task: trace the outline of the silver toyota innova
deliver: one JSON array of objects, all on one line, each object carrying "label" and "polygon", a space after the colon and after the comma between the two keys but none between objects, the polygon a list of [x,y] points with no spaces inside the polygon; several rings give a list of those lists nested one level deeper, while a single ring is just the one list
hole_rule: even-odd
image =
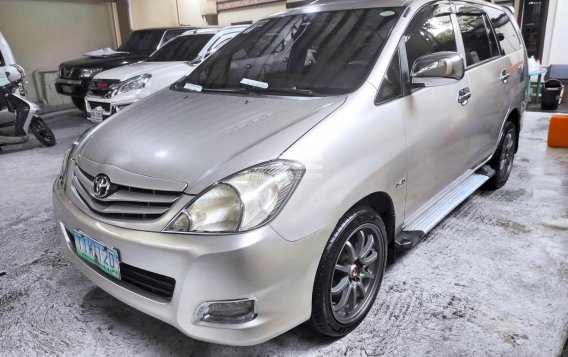
[{"label": "silver toyota innova", "polygon": [[341,0],[321,1],[269,17],[253,25],[183,79],[128,108],[81,137],[67,152],[60,176],[54,184],[53,205],[66,256],[95,284],[125,303],[170,324],[194,338],[229,345],[259,344],[308,320],[320,334],[339,337],[352,331],[366,316],[377,296],[388,258],[397,250],[412,247],[453,209],[481,186],[498,190],[509,178],[517,148],[528,78],[525,49],[511,13],[504,8],[479,0]]}]

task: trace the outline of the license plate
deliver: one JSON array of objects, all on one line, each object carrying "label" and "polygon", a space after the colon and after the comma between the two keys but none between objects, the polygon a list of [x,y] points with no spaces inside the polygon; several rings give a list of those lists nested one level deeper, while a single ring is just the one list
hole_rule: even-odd
[{"label": "license plate", "polygon": [[92,110],[90,114],[91,114],[91,118],[97,120],[103,120],[103,116],[104,110],[101,108],[96,108]]},{"label": "license plate", "polygon": [[120,264],[118,252],[114,249],[106,246],[87,236],[81,232],[75,231],[73,234],[75,242],[77,254],[84,260],[99,267],[104,272],[112,276],[117,279],[121,280],[120,268]]},{"label": "license plate", "polygon": [[61,85],[61,88],[63,92],[68,93],[73,93],[73,91],[72,86],[68,85]]}]

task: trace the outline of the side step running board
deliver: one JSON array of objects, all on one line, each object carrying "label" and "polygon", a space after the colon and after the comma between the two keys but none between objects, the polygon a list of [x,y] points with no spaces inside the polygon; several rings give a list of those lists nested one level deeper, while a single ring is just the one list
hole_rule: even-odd
[{"label": "side step running board", "polygon": [[486,182],[495,175],[495,171],[490,167],[487,164],[475,173],[471,172],[467,175],[450,187],[436,200],[424,209],[422,213],[412,219],[403,226],[403,230],[395,238],[396,244],[404,248],[410,248],[417,244],[422,238],[452,211]]}]

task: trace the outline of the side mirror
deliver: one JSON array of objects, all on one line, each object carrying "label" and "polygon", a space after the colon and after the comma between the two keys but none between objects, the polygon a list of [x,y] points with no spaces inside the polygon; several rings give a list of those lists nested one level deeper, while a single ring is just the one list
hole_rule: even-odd
[{"label": "side mirror", "polygon": [[464,77],[465,71],[464,61],[460,54],[456,52],[435,52],[437,53],[427,54],[420,57],[414,62],[411,71],[411,79],[414,87],[432,87],[456,83]]}]

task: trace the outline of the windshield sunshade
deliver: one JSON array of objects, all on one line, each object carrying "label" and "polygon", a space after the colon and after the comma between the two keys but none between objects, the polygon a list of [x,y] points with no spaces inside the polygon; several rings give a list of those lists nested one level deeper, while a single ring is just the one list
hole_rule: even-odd
[{"label": "windshield sunshade", "polygon": [[246,86],[249,80],[268,84],[267,93],[272,88],[279,88],[276,92],[283,95],[303,92],[321,95],[329,95],[350,93],[358,88],[369,74],[400,15],[401,8],[370,8],[294,15],[265,19],[248,29],[207,60],[192,73],[175,85],[175,89],[183,90],[186,83],[202,86],[206,90],[242,90],[244,86],[251,90],[263,92],[263,88]]}]

